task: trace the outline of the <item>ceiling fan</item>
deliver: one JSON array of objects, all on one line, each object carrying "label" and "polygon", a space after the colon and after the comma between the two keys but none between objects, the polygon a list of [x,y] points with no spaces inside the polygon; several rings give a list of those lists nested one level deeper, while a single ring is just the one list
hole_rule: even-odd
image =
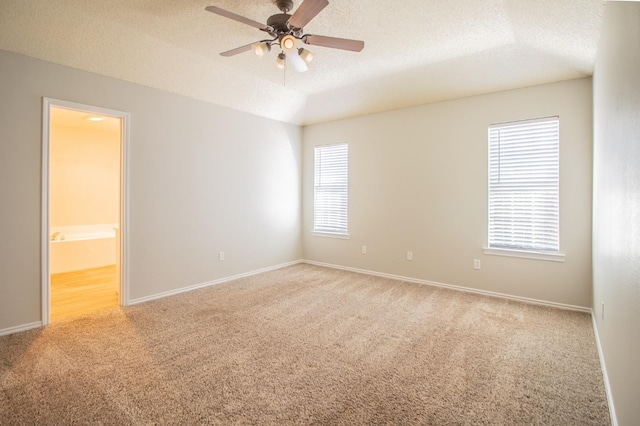
[{"label": "ceiling fan", "polygon": [[307,66],[314,57],[313,53],[302,47],[298,47],[298,41],[308,45],[320,46],[358,52],[364,48],[364,41],[308,34],[304,34],[303,27],[308,23],[329,4],[328,0],[304,0],[292,15],[288,14],[293,9],[293,0],[273,0],[282,13],[269,16],[266,25],[215,6],[207,6],[205,10],[256,28],[268,34],[271,38],[266,39],[220,53],[221,56],[229,57],[253,49],[258,56],[264,56],[275,45],[281,48],[275,64],[280,68],[284,68],[287,60],[296,71],[301,72],[307,71]]}]

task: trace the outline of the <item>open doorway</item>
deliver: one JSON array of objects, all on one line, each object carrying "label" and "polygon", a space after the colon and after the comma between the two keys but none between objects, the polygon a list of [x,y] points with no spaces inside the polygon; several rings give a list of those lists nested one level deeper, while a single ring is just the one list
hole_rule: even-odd
[{"label": "open doorway", "polygon": [[44,99],[43,148],[43,324],[63,318],[91,312],[117,305],[126,305],[128,300],[124,259],[126,235],[125,216],[125,162],[128,115],[121,112],[49,99]]}]

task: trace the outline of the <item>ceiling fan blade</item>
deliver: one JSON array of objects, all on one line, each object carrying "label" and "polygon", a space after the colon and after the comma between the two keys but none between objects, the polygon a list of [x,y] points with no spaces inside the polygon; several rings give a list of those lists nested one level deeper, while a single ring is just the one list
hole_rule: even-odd
[{"label": "ceiling fan blade", "polygon": [[303,42],[307,44],[352,51],[359,52],[364,49],[364,41],[339,38],[316,35],[307,35],[302,38]]},{"label": "ceiling fan blade", "polygon": [[296,10],[288,21],[289,26],[295,28],[301,29],[317,15],[321,11],[329,4],[327,0],[304,0],[302,4]]},{"label": "ceiling fan blade", "polygon": [[267,30],[269,27],[264,24],[258,22],[244,17],[228,11],[215,6],[209,6],[204,9],[221,16],[226,17],[239,22],[262,30]]},{"label": "ceiling fan blade", "polygon": [[227,51],[220,53],[221,56],[228,57],[236,55],[243,52],[251,50],[253,44],[254,43],[243,46]]}]

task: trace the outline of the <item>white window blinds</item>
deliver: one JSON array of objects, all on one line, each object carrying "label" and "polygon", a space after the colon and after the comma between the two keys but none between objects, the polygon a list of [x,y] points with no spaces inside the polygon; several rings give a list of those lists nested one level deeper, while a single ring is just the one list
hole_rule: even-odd
[{"label": "white window blinds", "polygon": [[344,143],[315,147],[314,184],[314,232],[335,234],[348,235],[348,144]]},{"label": "white window blinds", "polygon": [[489,126],[489,248],[502,248],[531,251],[552,252],[559,252],[559,117],[525,121]]}]

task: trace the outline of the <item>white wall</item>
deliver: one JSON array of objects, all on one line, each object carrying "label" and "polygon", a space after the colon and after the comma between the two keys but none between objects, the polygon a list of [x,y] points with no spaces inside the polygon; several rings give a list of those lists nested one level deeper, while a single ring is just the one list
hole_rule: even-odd
[{"label": "white wall", "polygon": [[[591,79],[586,78],[541,86],[431,104],[305,127],[303,135],[303,257],[309,260],[559,303],[587,307],[591,306],[591,220],[592,102]],[[561,250],[567,254],[565,263],[484,255],[481,248],[486,244],[487,212],[487,128],[489,124],[558,114],[560,118],[561,159],[560,206]],[[313,146],[348,141],[350,153],[349,214],[351,239],[345,240],[312,236],[313,216]],[[473,270],[473,258],[482,260],[482,270]],[[406,261],[406,250],[413,250],[413,261]],[[361,245],[368,245],[368,255],[361,254]]]},{"label": "white wall", "polygon": [[50,140],[50,181],[50,227],[81,225],[118,223],[120,211],[120,133],[118,128],[107,130],[91,130],[69,127],[58,124],[53,119]]},{"label": "white wall", "polygon": [[[264,119],[176,95],[0,51],[2,105],[0,109],[0,214],[3,230],[0,246],[0,330],[40,320],[40,290],[41,104],[43,96],[131,112],[130,181],[130,266],[131,298],[139,298],[291,261],[302,257],[313,260],[572,305],[591,306],[591,117],[592,103],[590,78],[433,104],[306,127],[301,155],[301,132],[298,127]],[[487,126],[491,123],[558,114],[561,121],[561,246],[567,262],[559,263],[482,255],[486,236]],[[342,141],[350,142],[350,202],[351,240],[339,240],[309,236],[312,224],[312,157],[314,145]],[[480,272],[471,268],[474,257],[483,260]],[[218,262],[217,251],[226,251],[226,261]],[[414,261],[405,260],[406,250],[413,250]],[[363,243],[370,247],[367,256],[359,253]],[[300,193],[305,221],[301,224]],[[301,161],[305,171],[301,180]]]},{"label": "white wall", "polygon": [[[129,254],[131,298],[139,298],[300,259],[300,174],[301,131],[299,127],[258,117],[161,91],[5,52],[0,50],[0,95],[0,221],[2,228],[0,243],[0,330],[38,322],[41,316],[40,281],[42,96],[129,112],[131,116]],[[217,261],[218,251],[226,251],[226,261]]]},{"label": "white wall", "polygon": [[[620,425],[637,425],[640,418],[640,262],[640,3],[608,2],[594,75],[594,142],[593,299],[596,322],[617,418]],[[601,302],[605,302],[605,314],[602,318]]]}]

